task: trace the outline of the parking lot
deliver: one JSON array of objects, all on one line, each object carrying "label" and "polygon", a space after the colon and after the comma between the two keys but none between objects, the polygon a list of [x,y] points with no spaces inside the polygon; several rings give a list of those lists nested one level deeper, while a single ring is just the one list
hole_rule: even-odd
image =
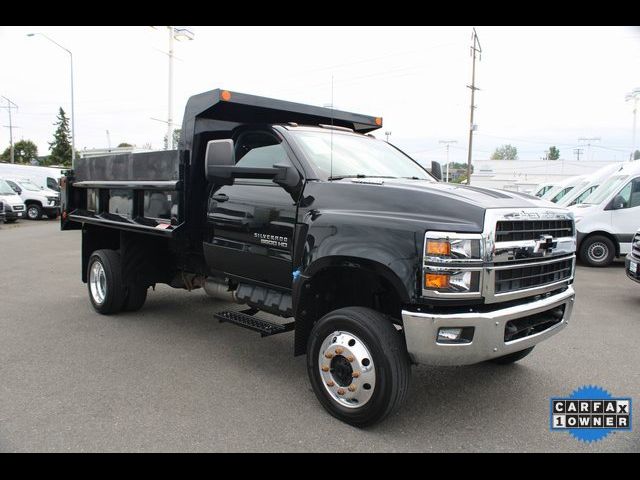
[{"label": "parking lot", "polygon": [[640,416],[637,404],[631,432],[612,434],[600,442],[585,445],[567,434],[549,431],[549,398],[568,395],[582,385],[597,384],[618,396],[629,396],[640,404],[640,287],[626,278],[621,261],[607,269],[578,268],[576,282],[577,297],[572,321],[565,331],[538,346],[531,356],[512,366],[485,364],[467,367],[415,367],[408,401],[396,415],[369,429],[359,430],[337,421],[319,406],[308,382],[304,357],[292,357],[293,332],[262,339],[258,334],[213,320],[212,312],[226,307],[199,291],[189,292],[158,286],[140,312],[107,317],[93,313],[80,277],[80,232],[60,232],[57,221],[21,222],[0,227],[0,451],[317,451],[321,452],[374,451],[563,451],[582,452],[605,451],[640,452]]}]

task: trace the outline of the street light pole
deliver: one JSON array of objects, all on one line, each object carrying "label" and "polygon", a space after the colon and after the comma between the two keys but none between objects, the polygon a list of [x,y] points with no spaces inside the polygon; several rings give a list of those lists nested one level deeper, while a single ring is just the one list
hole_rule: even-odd
[{"label": "street light pole", "polygon": [[167,150],[171,149],[172,145],[173,119],[173,70],[174,48],[174,27],[169,25],[169,49],[168,54],[169,58],[168,85],[168,108],[167,131]]},{"label": "street light pole", "polygon": [[71,86],[71,133],[72,149],[71,156],[72,170],[75,166],[76,155],[75,140],[75,123],[74,88],[74,78],[73,59],[73,55],[71,51],[58,43],[43,33],[38,32],[36,33],[31,33],[27,34],[28,37],[32,37],[39,35],[43,37],[65,51],[70,55],[70,64]]}]

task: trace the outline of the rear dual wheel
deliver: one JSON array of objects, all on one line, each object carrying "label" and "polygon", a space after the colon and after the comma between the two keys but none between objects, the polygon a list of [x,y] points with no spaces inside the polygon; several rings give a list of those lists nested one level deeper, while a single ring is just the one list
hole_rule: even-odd
[{"label": "rear dual wheel", "polygon": [[137,311],[145,304],[147,293],[147,287],[138,285],[125,285],[122,279],[122,268],[120,254],[115,250],[102,249],[94,252],[91,256],[88,264],[87,279],[87,284],[90,301],[94,309],[99,313],[107,315],[117,313],[121,311]]}]

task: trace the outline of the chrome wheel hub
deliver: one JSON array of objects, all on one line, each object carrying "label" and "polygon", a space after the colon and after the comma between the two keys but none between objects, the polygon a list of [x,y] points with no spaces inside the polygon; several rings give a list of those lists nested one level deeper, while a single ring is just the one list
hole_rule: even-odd
[{"label": "chrome wheel hub", "polygon": [[27,213],[30,219],[37,219],[38,217],[38,212],[37,208],[33,207],[32,207],[28,209]]},{"label": "chrome wheel hub", "polygon": [[95,261],[90,269],[89,282],[91,294],[93,299],[96,304],[102,304],[105,300],[107,291],[106,282],[106,275],[103,266],[100,261]]},{"label": "chrome wheel hub", "polygon": [[320,374],[324,387],[334,401],[345,407],[352,408],[363,407],[371,398],[375,388],[376,376],[374,362],[366,345],[357,337],[349,332],[335,331],[326,337],[320,348],[318,359]]}]

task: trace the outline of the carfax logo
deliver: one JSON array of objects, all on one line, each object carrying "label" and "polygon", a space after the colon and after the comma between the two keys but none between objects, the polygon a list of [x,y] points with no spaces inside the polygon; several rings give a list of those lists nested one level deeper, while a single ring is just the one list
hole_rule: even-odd
[{"label": "carfax logo", "polygon": [[579,440],[586,442],[598,441],[604,438],[613,431],[631,431],[631,414],[632,402],[630,398],[613,398],[609,392],[598,386],[583,386],[574,391],[568,398],[551,398],[551,431],[566,431]]}]

